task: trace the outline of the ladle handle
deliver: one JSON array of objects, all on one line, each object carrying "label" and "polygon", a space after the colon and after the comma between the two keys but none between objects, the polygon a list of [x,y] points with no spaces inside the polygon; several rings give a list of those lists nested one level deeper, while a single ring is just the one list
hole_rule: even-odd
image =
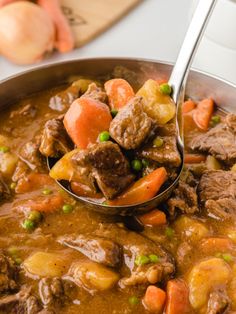
[{"label": "ladle handle", "polygon": [[199,2],[186,34],[176,62],[170,77],[169,82],[173,89],[172,97],[178,108],[178,102],[181,91],[183,89],[193,58],[196,51],[202,35],[207,24],[208,19],[212,12],[217,0],[199,0]]}]

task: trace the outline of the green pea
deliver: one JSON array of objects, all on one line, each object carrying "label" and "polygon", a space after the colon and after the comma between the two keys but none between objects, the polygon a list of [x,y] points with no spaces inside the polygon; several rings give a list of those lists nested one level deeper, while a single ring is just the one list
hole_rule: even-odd
[{"label": "green pea", "polygon": [[45,188],[42,192],[43,195],[48,195],[52,194],[53,191],[51,189],[47,188]]},{"label": "green pea", "polygon": [[141,256],[137,256],[135,260],[135,264],[138,266],[144,265],[150,262],[150,261],[149,257],[148,257],[144,255],[139,255]]},{"label": "green pea", "polygon": [[17,258],[14,259],[15,263],[18,265],[20,265],[22,263],[22,259],[17,257]]},{"label": "green pea", "polygon": [[113,118],[117,115],[118,111],[117,109],[111,109],[111,114]]},{"label": "green pea", "polygon": [[28,219],[25,219],[22,224],[22,227],[27,230],[33,230],[35,227],[35,223],[32,221]]},{"label": "green pea", "polygon": [[17,256],[19,253],[19,251],[17,247],[13,246],[8,248],[8,253],[12,256]]},{"label": "green pea", "polygon": [[13,182],[10,184],[10,189],[13,190],[15,190],[16,186],[16,184],[17,183]]},{"label": "green pea", "polygon": [[142,159],[142,161],[143,167],[147,168],[149,165],[149,161],[145,159]]},{"label": "green pea", "polygon": [[167,237],[171,238],[174,234],[174,230],[172,228],[168,227],[165,229],[165,233]]},{"label": "green pea", "polygon": [[99,136],[99,141],[102,142],[108,141],[110,139],[110,135],[108,131],[104,131],[100,133]]},{"label": "green pea", "polygon": [[227,253],[223,253],[222,255],[222,259],[223,258],[225,262],[232,262],[233,260],[233,259],[232,255]]},{"label": "green pea", "polygon": [[140,160],[136,159],[131,162],[132,169],[136,171],[140,171],[142,168],[142,162]]},{"label": "green pea", "polygon": [[42,214],[40,212],[36,211],[31,211],[28,216],[28,219],[35,222],[36,223],[40,222],[42,218]]},{"label": "green pea", "polygon": [[64,206],[63,204],[62,211],[66,214],[68,214],[72,212],[73,210],[73,206],[70,204],[65,204]]},{"label": "green pea", "polygon": [[162,138],[158,137],[154,139],[153,142],[153,146],[159,148],[163,146],[164,142],[164,140]]},{"label": "green pea", "polygon": [[9,151],[10,150],[9,147],[5,146],[0,146],[0,152],[5,153]]},{"label": "green pea", "polygon": [[172,91],[172,90],[171,86],[167,83],[164,83],[160,85],[160,89],[161,93],[165,94],[166,95],[170,95]]},{"label": "green pea", "polygon": [[158,256],[154,254],[150,254],[149,256],[150,262],[154,263],[158,263],[159,261],[159,257]]},{"label": "green pea", "polygon": [[132,296],[128,299],[131,306],[132,305],[133,306],[138,304],[139,302],[139,300],[136,296]]},{"label": "green pea", "polygon": [[221,121],[221,117],[217,115],[213,116],[212,115],[211,121],[215,123],[216,124],[217,124]]}]

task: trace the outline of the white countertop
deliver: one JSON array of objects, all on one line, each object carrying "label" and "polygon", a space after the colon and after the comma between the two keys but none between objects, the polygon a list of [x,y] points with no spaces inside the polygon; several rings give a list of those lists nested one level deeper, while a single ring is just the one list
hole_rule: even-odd
[{"label": "white countertop", "polygon": [[[67,54],[61,55],[56,53],[46,60],[44,60],[41,64],[51,63],[59,61],[80,58],[104,56],[112,56],[141,57],[166,61],[175,61],[189,22],[190,10],[193,0],[145,0],[125,17],[107,31],[85,46],[75,50]],[[0,57],[0,80],[8,77],[13,74],[26,70],[35,66],[17,66],[9,63],[4,58]],[[210,71],[214,74],[224,77],[226,79],[233,81],[232,77],[224,72],[224,66],[222,71]],[[209,72],[209,70],[205,65],[201,68],[201,63],[197,62],[197,67]]]}]

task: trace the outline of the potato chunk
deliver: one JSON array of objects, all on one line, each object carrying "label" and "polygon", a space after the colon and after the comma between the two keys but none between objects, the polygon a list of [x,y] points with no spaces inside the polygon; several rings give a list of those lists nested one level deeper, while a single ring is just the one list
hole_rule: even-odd
[{"label": "potato chunk", "polygon": [[231,277],[231,270],[229,266],[223,259],[217,258],[210,258],[210,259],[199,262],[191,271],[188,279],[189,283],[189,299],[192,306],[195,310],[198,310],[207,304],[208,298],[211,291],[215,286],[220,285],[226,285]]},{"label": "potato chunk", "polygon": [[193,242],[199,241],[201,239],[205,237],[209,234],[209,230],[204,225],[204,224],[194,219],[190,218],[186,216],[181,216],[175,223],[175,231],[180,234],[185,239],[187,239]]},{"label": "potato chunk", "polygon": [[100,264],[92,262],[87,262],[81,263],[77,262],[72,265],[69,272],[69,275],[73,278],[74,282],[80,286],[82,285],[85,289],[91,290],[95,290],[101,291],[105,290],[110,289],[116,284],[119,279],[119,275],[113,271],[106,267]]},{"label": "potato chunk", "polygon": [[24,261],[23,266],[29,276],[44,277],[59,277],[63,275],[67,270],[67,260],[57,253],[39,252],[37,252],[30,256]]},{"label": "potato chunk", "polygon": [[175,104],[169,95],[164,95],[160,90],[159,86],[155,80],[149,79],[144,84],[137,93],[137,96],[142,96],[144,99],[144,109],[146,113],[158,123],[161,124],[165,124],[169,121],[175,116],[176,108]]},{"label": "potato chunk", "polygon": [[0,152],[0,171],[4,176],[5,177],[9,178],[13,173],[16,167],[17,161],[18,161],[18,157],[14,154],[10,152],[6,152],[4,153]]}]

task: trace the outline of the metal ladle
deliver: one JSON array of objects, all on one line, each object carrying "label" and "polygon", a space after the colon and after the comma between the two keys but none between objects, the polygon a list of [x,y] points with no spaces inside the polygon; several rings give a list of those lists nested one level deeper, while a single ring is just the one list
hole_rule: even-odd
[{"label": "metal ladle", "polygon": [[[177,137],[177,145],[181,155],[182,163],[179,169],[178,176],[171,185],[151,199],[143,203],[123,206],[111,206],[96,202],[92,199],[81,197],[71,192],[67,181],[57,181],[58,184],[67,192],[76,199],[83,202],[91,209],[105,214],[120,215],[133,215],[148,211],[149,210],[154,208],[169,198],[171,194],[178,182],[183,169],[184,151],[184,144],[182,139],[181,106],[184,99],[185,84],[187,79],[192,61],[203,33],[217,0],[200,0],[197,7],[185,37],[176,62],[171,74],[169,81],[169,83],[172,87],[173,92],[172,97],[176,105],[176,115]],[[47,159],[49,170],[55,164],[55,160],[51,158]]]}]

